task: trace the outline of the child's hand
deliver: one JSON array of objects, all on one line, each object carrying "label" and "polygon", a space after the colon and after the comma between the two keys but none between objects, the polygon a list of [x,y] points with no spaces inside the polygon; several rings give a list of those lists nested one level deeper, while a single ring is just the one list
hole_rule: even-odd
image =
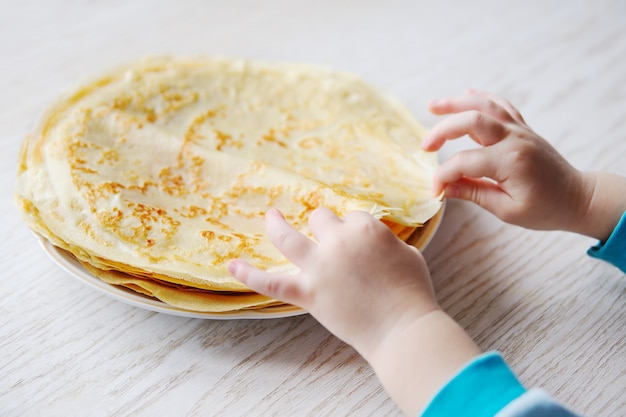
[{"label": "child's hand", "polygon": [[317,243],[290,227],[278,210],[272,209],[266,213],[267,234],[274,245],[301,270],[296,275],[276,275],[259,270],[240,260],[234,260],[228,265],[231,274],[255,291],[304,308],[337,337],[352,345],[371,365],[390,395],[407,415],[415,415],[424,408],[428,401],[464,364],[481,352],[461,327],[440,309],[434,295],[429,272],[422,256],[417,250],[398,239],[384,224],[365,212],[352,212],[340,219],[328,209],[318,209],[310,216],[309,227]]},{"label": "child's hand", "polygon": [[460,152],[441,165],[436,175],[433,186],[435,194],[445,190],[445,196],[470,200],[485,208],[506,222],[534,229],[556,229],[577,231],[577,224],[584,218],[594,191],[594,183],[582,173],[574,168],[546,141],[529,128],[518,111],[509,103],[501,98],[480,92],[470,91],[462,96],[429,102],[429,109],[436,114],[453,114],[433,127],[423,144],[424,150],[433,151],[440,149],[446,141],[468,135],[483,147]]},{"label": "child's hand", "polygon": [[429,272],[422,256],[415,248],[401,241],[381,222],[365,212],[350,212],[341,220],[329,209],[317,209],[311,214],[309,222],[310,229],[317,242],[311,240],[291,227],[277,209],[270,209],[265,216],[269,240],[291,261],[301,269],[297,275],[275,275],[257,269],[242,261],[232,261],[229,266],[230,272],[250,288],[258,292],[301,307],[308,311],[322,324],[337,336],[365,354],[374,350],[377,343],[396,326],[402,326],[408,321],[439,308],[434,295]]},{"label": "child's hand", "polygon": [[440,166],[434,180],[433,188],[436,195],[445,190],[446,197],[470,200],[485,208],[506,222],[533,229],[572,231],[596,238],[603,241],[607,239],[626,209],[626,178],[614,174],[597,172],[580,172],[573,167],[546,141],[529,128],[516,108],[502,98],[485,93],[470,90],[464,96],[433,101],[428,104],[434,114],[452,114],[432,128],[422,147],[429,152],[440,149],[446,141],[468,135],[483,147],[458,153]]}]

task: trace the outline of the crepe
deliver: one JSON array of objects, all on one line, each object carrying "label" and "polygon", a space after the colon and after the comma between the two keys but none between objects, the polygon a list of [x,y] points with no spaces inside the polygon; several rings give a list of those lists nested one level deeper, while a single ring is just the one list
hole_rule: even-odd
[{"label": "crepe", "polygon": [[[312,210],[323,205],[342,215],[353,210],[364,210],[385,221],[402,238],[434,216],[441,207],[441,200],[430,195],[430,186],[437,163],[435,155],[421,151],[420,144],[425,131],[404,107],[355,76],[319,67],[290,63],[268,63],[236,59],[184,58],[151,58],[114,71],[79,87],[53,104],[23,144],[16,185],[16,202],[29,226],[54,244],[68,251],[101,277],[126,275],[127,287],[138,286],[129,280],[152,280],[210,292],[251,292],[226,271],[228,260],[239,257],[270,272],[293,272],[298,269],[282,256],[265,237],[263,215],[269,207],[279,208],[296,228],[308,235],[307,220]],[[235,303],[233,309],[252,307]],[[268,299],[258,300],[260,305],[267,305]]]}]

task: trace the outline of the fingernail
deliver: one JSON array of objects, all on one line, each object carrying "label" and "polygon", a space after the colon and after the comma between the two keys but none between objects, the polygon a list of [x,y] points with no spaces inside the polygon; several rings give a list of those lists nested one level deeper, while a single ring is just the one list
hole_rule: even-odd
[{"label": "fingernail", "polygon": [[430,108],[438,106],[440,103],[441,105],[441,100],[437,99],[432,99],[427,102],[427,107]]},{"label": "fingernail", "polygon": [[275,208],[270,208],[266,213],[265,215],[266,217],[271,216],[281,216],[281,214],[279,210]]},{"label": "fingernail", "polygon": [[459,189],[457,186],[453,185],[447,185],[444,190],[444,193],[445,197],[450,198],[456,198],[460,195]]},{"label": "fingernail", "polygon": [[231,275],[235,275],[237,271],[239,262],[236,260],[232,260],[228,262],[227,268],[228,270]]},{"label": "fingernail", "polygon": [[437,196],[441,191],[440,192],[440,188],[436,181],[433,181],[430,189],[433,196]]},{"label": "fingernail", "polygon": [[427,150],[431,142],[429,137],[425,137],[422,141],[421,145],[422,149]]}]

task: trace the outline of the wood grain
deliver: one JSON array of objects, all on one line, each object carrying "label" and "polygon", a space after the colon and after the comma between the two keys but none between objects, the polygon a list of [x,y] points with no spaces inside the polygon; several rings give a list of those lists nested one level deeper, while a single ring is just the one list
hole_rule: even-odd
[{"label": "wood grain", "polygon": [[[217,321],[182,318],[140,310],[111,299],[70,278],[47,258],[11,204],[18,148],[47,104],[81,79],[122,63],[155,54],[207,54],[310,62],[354,72],[399,97],[429,127],[438,119],[425,111],[427,99],[462,93],[467,87],[482,88],[505,96],[520,108],[528,122],[581,170],[607,170],[626,176],[626,3],[618,0],[578,1],[555,0],[504,2],[483,0],[472,2],[378,1],[183,1],[11,2],[3,0],[0,17],[0,141],[1,232],[0,373],[0,415],[5,416],[252,416],[400,416],[365,361],[308,316],[268,320]],[[560,232],[536,232],[510,226],[470,204],[451,200],[437,235],[425,251],[440,302],[486,350],[500,349],[528,387],[540,387],[579,412],[591,416],[626,416],[626,278],[616,269],[584,255],[594,240]],[[442,160],[472,144],[463,140],[448,144],[441,153]]]}]

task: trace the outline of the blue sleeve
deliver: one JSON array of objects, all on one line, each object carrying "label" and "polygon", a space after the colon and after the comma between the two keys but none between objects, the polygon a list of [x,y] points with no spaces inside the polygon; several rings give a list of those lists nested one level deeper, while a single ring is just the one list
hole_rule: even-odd
[{"label": "blue sleeve", "polygon": [[606,242],[600,242],[595,246],[589,249],[587,253],[591,256],[605,261],[610,263],[626,273],[626,213],[625,211],[618,224],[609,237]]},{"label": "blue sleeve", "polygon": [[579,417],[566,409],[540,390],[533,390],[527,391],[522,385],[499,353],[495,352],[488,352],[476,358],[468,364],[436,394],[423,413],[421,417],[447,417],[451,416],[460,417]]},{"label": "blue sleeve", "polygon": [[501,355],[496,352],[488,352],[476,358],[468,364],[434,396],[421,417],[446,417],[453,416],[492,417],[509,403],[523,394],[526,390],[507,365]]}]

